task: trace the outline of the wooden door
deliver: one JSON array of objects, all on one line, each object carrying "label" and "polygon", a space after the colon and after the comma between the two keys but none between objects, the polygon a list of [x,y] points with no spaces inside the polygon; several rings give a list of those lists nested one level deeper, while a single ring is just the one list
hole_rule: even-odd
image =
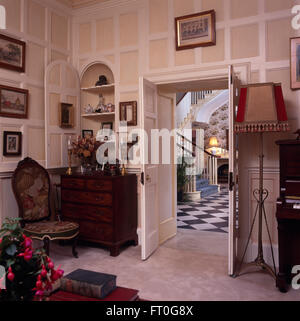
[{"label": "wooden door", "polygon": [[141,150],[141,165],[142,173],[141,196],[141,255],[142,261],[146,259],[159,247],[159,223],[158,200],[158,164],[151,164],[151,145],[150,141],[151,135],[151,129],[158,128],[157,101],[157,89],[156,85],[141,77],[140,82],[141,131],[141,142],[140,146]]}]

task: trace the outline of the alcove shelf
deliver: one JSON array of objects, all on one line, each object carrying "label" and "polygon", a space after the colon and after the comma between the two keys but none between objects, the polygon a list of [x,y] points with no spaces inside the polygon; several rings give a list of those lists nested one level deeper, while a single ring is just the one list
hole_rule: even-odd
[{"label": "alcove shelf", "polygon": [[114,84],[106,84],[108,85],[97,86],[87,87],[81,88],[81,90],[87,92],[95,94],[105,93],[110,91],[114,91]]},{"label": "alcove shelf", "polygon": [[[89,105],[93,107],[95,111],[99,104],[100,98],[104,100],[103,104],[106,105],[110,104],[115,105],[115,87],[114,76],[112,71],[105,63],[96,62],[89,65],[83,73],[81,77],[81,81],[80,85],[81,89],[81,130],[93,130],[93,135],[96,136],[98,130],[102,128],[103,123],[111,122],[112,124],[113,130],[115,130],[116,117],[115,110],[110,112],[106,111],[101,113],[86,113],[85,108]],[[96,86],[97,80],[98,82],[100,76],[105,76],[107,80],[107,85]]]},{"label": "alcove shelf", "polygon": [[92,113],[82,114],[81,117],[92,117],[96,118],[97,117],[101,117],[105,116],[106,117],[111,116],[115,116],[115,112],[108,112],[106,113]]}]

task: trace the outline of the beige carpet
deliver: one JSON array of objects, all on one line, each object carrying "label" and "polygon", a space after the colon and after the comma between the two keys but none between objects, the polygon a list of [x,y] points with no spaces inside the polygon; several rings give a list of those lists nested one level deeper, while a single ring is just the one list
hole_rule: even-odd
[{"label": "beige carpet", "polygon": [[109,257],[109,251],[101,248],[81,246],[78,247],[79,259],[73,258],[71,254],[71,246],[62,247],[54,243],[51,248],[50,255],[56,265],[60,265],[68,273],[78,268],[87,269],[117,275],[117,285],[137,289],[141,298],[149,300],[168,301],[168,300],[189,301],[216,300],[300,300],[300,291],[291,290],[285,294],[280,293],[275,286],[275,282],[269,275],[262,272],[257,272],[246,274],[234,279],[227,275],[227,234],[223,233],[196,231],[178,229],[178,235],[165,243],[146,261],[140,261],[140,247],[129,246],[117,257]]}]

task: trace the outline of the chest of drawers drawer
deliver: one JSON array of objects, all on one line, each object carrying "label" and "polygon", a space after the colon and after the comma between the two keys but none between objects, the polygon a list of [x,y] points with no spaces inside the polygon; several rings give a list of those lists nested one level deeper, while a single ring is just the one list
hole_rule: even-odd
[{"label": "chest of drawers drawer", "polygon": [[87,190],[92,191],[112,191],[112,182],[107,180],[87,180],[86,182],[86,186]]},{"label": "chest of drawers drawer", "polygon": [[62,211],[64,219],[87,220],[98,222],[111,223],[113,220],[113,215],[112,208],[108,207],[104,207],[89,205],[84,205],[65,202],[63,202],[62,205]]},{"label": "chest of drawers drawer", "polygon": [[63,201],[78,203],[82,203],[98,205],[107,206],[112,206],[112,194],[105,192],[98,193],[96,192],[90,192],[71,190],[62,190],[61,196]]},{"label": "chest of drawers drawer", "polygon": [[102,241],[112,241],[113,235],[113,231],[112,226],[109,225],[104,223],[98,223],[87,221],[81,221],[79,222],[80,228],[80,236],[86,239],[92,239]]},{"label": "chest of drawers drawer", "polygon": [[85,187],[85,181],[82,179],[64,178],[63,178],[61,182],[62,189],[63,188],[69,189],[67,188],[74,189],[84,189]]}]

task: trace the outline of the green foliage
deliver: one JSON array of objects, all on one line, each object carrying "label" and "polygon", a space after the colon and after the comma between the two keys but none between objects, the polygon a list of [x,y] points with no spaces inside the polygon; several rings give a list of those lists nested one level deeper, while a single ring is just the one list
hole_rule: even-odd
[{"label": "green foliage", "polygon": [[188,164],[185,160],[184,158],[183,158],[179,160],[177,166],[177,190],[179,191],[183,191],[184,188],[187,183],[189,182],[190,178],[187,174],[186,176],[186,171],[189,165]]}]

